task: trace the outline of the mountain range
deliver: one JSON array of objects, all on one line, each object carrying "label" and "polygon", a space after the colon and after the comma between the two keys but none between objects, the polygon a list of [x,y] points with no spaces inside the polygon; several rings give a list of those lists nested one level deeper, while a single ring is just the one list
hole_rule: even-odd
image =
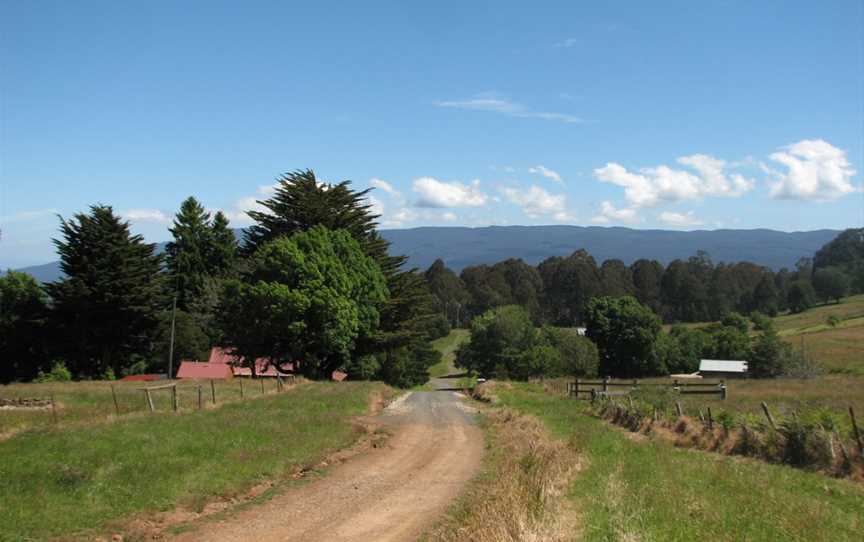
[{"label": "mountain range", "polygon": [[[748,261],[777,270],[784,267],[792,269],[799,258],[812,256],[816,251],[839,234],[838,230],[821,230],[802,232],[783,232],[765,229],[694,231],[642,230],[619,227],[560,226],[495,226],[474,228],[462,227],[424,227],[408,229],[381,230],[381,235],[392,243],[391,253],[408,255],[408,266],[426,269],[439,257],[456,272],[473,265],[494,263],[510,258],[520,258],[533,265],[551,256],[565,256],[579,249],[585,249],[599,262],[616,257],[629,264],[641,258],[655,259],[666,265],[672,260],[688,258],[700,250],[707,251],[715,262]],[[44,282],[56,280],[62,275],[57,262],[18,269]],[[165,249],[162,243],[157,246],[158,250]]]}]

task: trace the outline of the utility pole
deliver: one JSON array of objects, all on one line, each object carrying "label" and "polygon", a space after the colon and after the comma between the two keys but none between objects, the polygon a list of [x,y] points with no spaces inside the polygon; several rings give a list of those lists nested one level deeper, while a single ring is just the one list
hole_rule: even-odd
[{"label": "utility pole", "polygon": [[176,309],[177,299],[177,295],[176,290],[173,297],[172,308],[171,333],[170,336],[169,359],[169,363],[168,378],[169,380],[173,378],[173,357],[174,351],[175,331]]}]

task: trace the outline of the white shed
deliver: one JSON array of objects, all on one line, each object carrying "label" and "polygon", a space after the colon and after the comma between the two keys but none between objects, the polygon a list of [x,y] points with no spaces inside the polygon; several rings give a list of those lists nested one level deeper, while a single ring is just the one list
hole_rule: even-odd
[{"label": "white shed", "polygon": [[715,377],[738,378],[746,377],[748,372],[748,362],[737,360],[713,360],[701,359],[698,373],[703,377]]}]

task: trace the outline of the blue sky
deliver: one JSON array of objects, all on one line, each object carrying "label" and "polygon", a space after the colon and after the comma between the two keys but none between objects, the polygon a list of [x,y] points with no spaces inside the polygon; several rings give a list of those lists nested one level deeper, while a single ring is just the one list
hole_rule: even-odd
[{"label": "blue sky", "polygon": [[860,1],[804,2],[394,2],[316,3],[258,2],[24,2],[1,0],[0,5],[0,230],[0,267],[14,267],[55,260],[51,237],[57,236],[58,214],[67,217],[97,202],[113,205],[151,242],[168,239],[167,225],[182,199],[193,194],[209,208],[225,210],[238,226],[249,224],[244,212],[266,195],[278,173],[310,167],[325,181],[352,180],[358,188],[373,187],[383,226],[529,224],[621,225],[639,228],[767,228],[797,230],[862,226],[864,202],[861,186],[864,143],[864,15]]}]

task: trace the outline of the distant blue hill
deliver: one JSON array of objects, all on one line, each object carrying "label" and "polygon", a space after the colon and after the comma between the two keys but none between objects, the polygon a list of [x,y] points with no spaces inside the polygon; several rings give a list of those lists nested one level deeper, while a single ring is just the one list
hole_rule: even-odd
[{"label": "distant blue hill", "polygon": [[[784,267],[792,269],[799,258],[812,255],[820,248],[839,234],[839,230],[821,230],[790,233],[764,229],[696,231],[641,230],[615,227],[540,226],[494,226],[477,228],[455,227],[429,227],[381,231],[382,236],[392,243],[391,253],[408,255],[408,266],[426,269],[439,257],[451,268],[458,272],[465,267],[480,264],[490,264],[509,258],[520,258],[533,265],[551,256],[565,256],[579,249],[586,249],[600,263],[607,259],[618,258],[629,264],[641,258],[655,259],[666,265],[674,259],[688,258],[700,250],[707,251],[715,262],[748,261],[778,270]],[[19,269],[44,282],[56,280],[61,276],[58,262]],[[163,250],[164,243],[157,247]]]}]

